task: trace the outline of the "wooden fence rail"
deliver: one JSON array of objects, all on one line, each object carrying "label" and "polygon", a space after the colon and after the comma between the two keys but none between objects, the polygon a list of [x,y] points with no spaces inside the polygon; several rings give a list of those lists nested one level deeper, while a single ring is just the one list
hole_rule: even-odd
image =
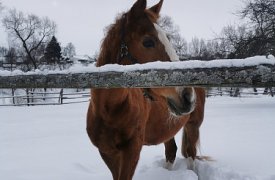
[{"label": "wooden fence rail", "polygon": [[189,86],[212,87],[275,87],[275,58],[269,59],[262,57],[255,57],[253,58],[238,60],[227,60],[211,61],[207,62],[203,61],[196,61],[161,63],[151,63],[143,65],[133,65],[125,67],[117,65],[109,65],[101,68],[89,67],[75,71],[55,72],[44,73],[38,72],[24,74],[24,73],[18,75],[14,74],[10,75],[0,75],[0,88],[139,88],[171,86]]},{"label": "wooden fence rail", "polygon": [[[12,100],[12,101],[0,104],[0,108],[2,106],[26,106],[47,105],[53,105],[72,104],[77,103],[88,102],[90,98],[90,92],[88,91],[78,92],[64,93],[63,89],[61,89],[60,92],[32,92],[28,91],[27,90],[26,95],[3,96],[2,98],[0,95],[0,100],[4,99],[8,101],[8,100]],[[22,102],[17,102],[17,100],[21,101]]]}]

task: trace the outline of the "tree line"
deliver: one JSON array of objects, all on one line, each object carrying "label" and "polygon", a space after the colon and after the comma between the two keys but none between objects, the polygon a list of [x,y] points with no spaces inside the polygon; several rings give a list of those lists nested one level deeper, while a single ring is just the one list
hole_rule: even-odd
[{"label": "tree line", "polygon": [[[236,15],[246,23],[239,25],[227,25],[214,39],[207,40],[194,37],[189,43],[180,35],[179,28],[173,22],[170,16],[163,16],[159,21],[159,25],[166,31],[168,36],[181,60],[206,60],[236,58],[244,58],[249,56],[275,54],[275,0],[244,0],[244,7],[237,11]],[[11,9],[2,17],[2,25],[8,34],[9,47],[0,47],[0,56],[5,57],[6,63],[15,64],[19,61],[23,64],[22,69],[26,71],[39,68],[39,66],[46,64],[64,64],[68,63],[71,57],[75,56],[76,52],[75,47],[72,43],[68,43],[65,47],[61,47],[55,35],[56,34],[57,26],[55,22],[46,17],[41,18],[33,14],[26,14],[15,9]],[[0,13],[2,6],[0,1]]]},{"label": "tree line", "polygon": [[240,25],[229,25],[223,28],[221,32],[214,38],[210,40],[202,39],[195,37],[188,43],[179,33],[178,27],[173,22],[169,16],[165,16],[160,19],[159,23],[168,33],[168,37],[182,60],[190,60],[194,59],[201,60],[226,59],[239,58],[244,58],[259,55],[267,55],[271,54],[275,55],[275,0],[244,0],[244,7],[237,11],[236,14],[244,23]]},{"label": "tree line", "polygon": [[[2,25],[8,34],[8,41],[9,47],[0,47],[0,57],[5,58],[5,62],[12,65],[15,64],[20,64],[20,68],[25,71],[28,71],[34,69],[38,69],[42,65],[64,64],[72,57],[76,55],[76,51],[75,47],[72,43],[68,43],[65,47],[61,47],[55,35],[57,28],[56,23],[47,17],[39,17],[33,14],[26,14],[16,9],[10,9],[2,18]],[[1,3],[0,8],[1,10]]]}]

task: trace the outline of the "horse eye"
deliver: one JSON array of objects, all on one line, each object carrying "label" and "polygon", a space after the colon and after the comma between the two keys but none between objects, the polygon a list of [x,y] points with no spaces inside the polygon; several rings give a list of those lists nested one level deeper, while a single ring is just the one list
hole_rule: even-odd
[{"label": "horse eye", "polygon": [[153,39],[147,38],[143,41],[143,46],[147,48],[154,48],[155,47],[155,43]]}]

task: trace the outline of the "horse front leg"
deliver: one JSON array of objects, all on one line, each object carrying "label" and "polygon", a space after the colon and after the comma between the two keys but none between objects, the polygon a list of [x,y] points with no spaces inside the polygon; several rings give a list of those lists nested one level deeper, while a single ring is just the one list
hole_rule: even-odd
[{"label": "horse front leg", "polygon": [[120,160],[118,155],[117,154],[109,155],[99,151],[101,156],[105,163],[108,167],[112,174],[114,180],[118,180],[120,167],[120,166],[119,162],[120,163],[119,159]]},{"label": "horse front leg", "polygon": [[177,147],[174,137],[172,138],[168,141],[163,144],[165,145],[165,149],[166,163],[167,163],[166,166],[167,169],[171,169],[173,164],[176,157]]},{"label": "horse front leg", "polygon": [[187,158],[190,157],[194,159],[196,158],[197,154],[197,146],[199,142],[199,129],[203,121],[204,117],[205,96],[205,92],[204,89],[198,88],[195,89],[197,96],[197,101],[195,110],[191,113],[190,118],[186,124],[184,128],[182,142],[182,155]]},{"label": "horse front leg", "polygon": [[139,158],[142,147],[142,143],[143,145],[141,138],[138,138],[136,137],[130,141],[129,144],[128,144],[123,147],[122,148],[120,154],[120,169],[119,180],[132,180]]}]

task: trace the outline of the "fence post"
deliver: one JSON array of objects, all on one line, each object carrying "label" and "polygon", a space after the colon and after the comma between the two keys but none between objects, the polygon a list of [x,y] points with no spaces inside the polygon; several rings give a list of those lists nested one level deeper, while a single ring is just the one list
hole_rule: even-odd
[{"label": "fence post", "polygon": [[31,103],[33,107],[34,105],[33,106],[34,103],[34,93],[35,89],[31,89]]},{"label": "fence post", "polygon": [[15,104],[15,90],[16,89],[12,88],[12,100],[14,106]]},{"label": "fence post", "polygon": [[27,99],[27,106],[30,106],[30,102],[29,93],[29,89],[27,87],[26,91]]},{"label": "fence post", "polygon": [[46,94],[47,88],[44,88],[43,100],[45,101],[46,99]]},{"label": "fence post", "polygon": [[60,90],[60,94],[59,103],[62,104],[63,104],[63,89]]},{"label": "fence post", "polygon": [[273,98],[274,96],[273,89],[271,87],[270,89],[270,93]]}]

